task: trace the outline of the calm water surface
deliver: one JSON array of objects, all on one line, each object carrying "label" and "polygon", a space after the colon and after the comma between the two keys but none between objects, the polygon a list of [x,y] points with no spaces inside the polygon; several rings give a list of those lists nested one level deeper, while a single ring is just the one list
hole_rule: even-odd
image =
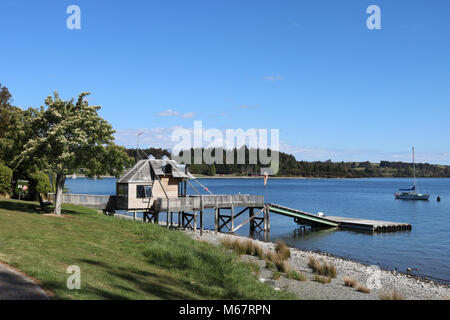
[{"label": "calm water surface", "polygon": [[[299,232],[299,228],[292,219],[271,213],[271,240],[282,239],[290,245],[302,249],[323,251],[371,265],[377,265],[385,269],[404,271],[408,268],[419,269],[415,274],[450,284],[450,179],[419,179],[419,191],[431,194],[430,201],[409,201],[395,200],[393,193],[400,187],[409,187],[412,179],[401,179],[373,178],[371,179],[328,180],[316,179],[270,179],[265,190],[262,179],[204,179],[200,181],[216,194],[244,193],[266,195],[266,201],[314,213],[321,211],[328,215],[363,218],[389,221],[408,222],[413,226],[412,231],[380,234],[370,234],[347,231],[328,230]],[[102,179],[94,180],[85,178],[67,179],[66,185],[72,193],[115,194],[115,179]],[[213,214],[205,214],[205,226],[213,229]],[[248,237],[248,225],[237,232]],[[441,198],[441,202],[435,201],[438,194]],[[242,216],[236,223],[247,218]]]}]

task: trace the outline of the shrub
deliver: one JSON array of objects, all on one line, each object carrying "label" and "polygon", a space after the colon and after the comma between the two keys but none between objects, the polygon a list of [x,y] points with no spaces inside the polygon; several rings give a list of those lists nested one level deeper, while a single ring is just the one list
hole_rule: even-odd
[{"label": "shrub", "polygon": [[10,194],[11,190],[12,174],[12,170],[6,166],[4,164],[0,163],[0,194]]},{"label": "shrub", "polygon": [[38,193],[42,193],[44,194],[52,192],[49,176],[45,173],[41,171],[39,171],[32,174],[30,174],[31,181],[32,181],[35,187],[36,192]]},{"label": "shrub", "polygon": [[276,243],[276,252],[281,259],[286,260],[291,257],[291,254],[290,249],[286,244],[286,243],[281,240],[278,240]]}]

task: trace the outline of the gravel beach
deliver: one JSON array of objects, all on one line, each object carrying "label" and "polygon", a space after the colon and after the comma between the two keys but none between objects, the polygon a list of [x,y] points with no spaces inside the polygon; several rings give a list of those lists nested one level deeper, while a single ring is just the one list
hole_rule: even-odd
[{"label": "gravel beach", "polygon": [[[249,260],[259,264],[261,271],[259,275],[260,281],[280,289],[285,289],[296,294],[302,299],[339,300],[379,300],[381,295],[391,293],[395,291],[407,300],[450,300],[450,286],[423,279],[410,275],[393,271],[380,270],[363,264],[331,256],[326,254],[300,250],[295,248],[291,248],[291,257],[288,261],[293,269],[300,271],[306,275],[308,281],[299,281],[288,279],[283,275],[277,280],[272,279],[273,271],[265,268],[266,262],[252,256],[242,256],[242,260]],[[308,260],[311,256],[317,259],[322,259],[335,265],[337,276],[329,284],[322,284],[313,280],[314,276],[307,264]],[[221,239],[228,238],[248,240],[248,238],[239,236],[219,233],[207,230],[203,232],[203,236],[197,231],[186,230],[185,232],[195,239],[208,242],[216,245],[220,244]],[[354,288],[345,286],[343,280],[347,277],[354,279],[361,285],[373,289],[368,293],[359,292]],[[275,250],[275,243],[265,242],[254,240],[265,250]]]}]

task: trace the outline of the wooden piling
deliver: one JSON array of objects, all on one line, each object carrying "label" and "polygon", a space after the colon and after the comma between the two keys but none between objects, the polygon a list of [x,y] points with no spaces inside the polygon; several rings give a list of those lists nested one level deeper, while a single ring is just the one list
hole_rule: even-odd
[{"label": "wooden piling", "polygon": [[197,212],[195,211],[193,211],[194,217],[194,224],[193,228],[195,232],[197,229]]},{"label": "wooden piling", "polygon": [[201,210],[200,213],[200,234],[202,237],[203,233],[203,210]]},{"label": "wooden piling", "polygon": [[219,212],[220,210],[217,206],[215,209],[215,234],[217,234],[219,225]]},{"label": "wooden piling", "polygon": [[231,230],[235,229],[234,228],[234,205],[232,205],[231,208]]}]

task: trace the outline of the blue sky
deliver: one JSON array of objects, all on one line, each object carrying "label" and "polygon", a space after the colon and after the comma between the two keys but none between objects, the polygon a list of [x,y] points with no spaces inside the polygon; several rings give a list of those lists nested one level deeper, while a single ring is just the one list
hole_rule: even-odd
[{"label": "blue sky", "polygon": [[[281,150],[292,153],[300,160],[410,160],[410,147],[415,145],[418,161],[450,164],[450,40],[449,1],[370,1],[356,0],[334,1],[266,1],[262,0],[154,1],[55,0],[51,1],[3,0],[0,12],[2,39],[0,55],[0,82],[12,92],[15,105],[25,108],[41,106],[45,98],[56,89],[63,98],[75,97],[82,91],[91,91],[90,103],[103,106],[100,113],[117,131],[117,143],[136,146],[136,133],[146,129],[140,144],[147,146],[169,147],[168,137],[174,127],[193,128],[193,120],[203,120],[203,128],[255,128],[280,129]],[[66,26],[66,8],[73,3],[81,8],[81,30],[69,30]],[[381,8],[381,30],[368,30],[366,8],[373,3]]]}]

